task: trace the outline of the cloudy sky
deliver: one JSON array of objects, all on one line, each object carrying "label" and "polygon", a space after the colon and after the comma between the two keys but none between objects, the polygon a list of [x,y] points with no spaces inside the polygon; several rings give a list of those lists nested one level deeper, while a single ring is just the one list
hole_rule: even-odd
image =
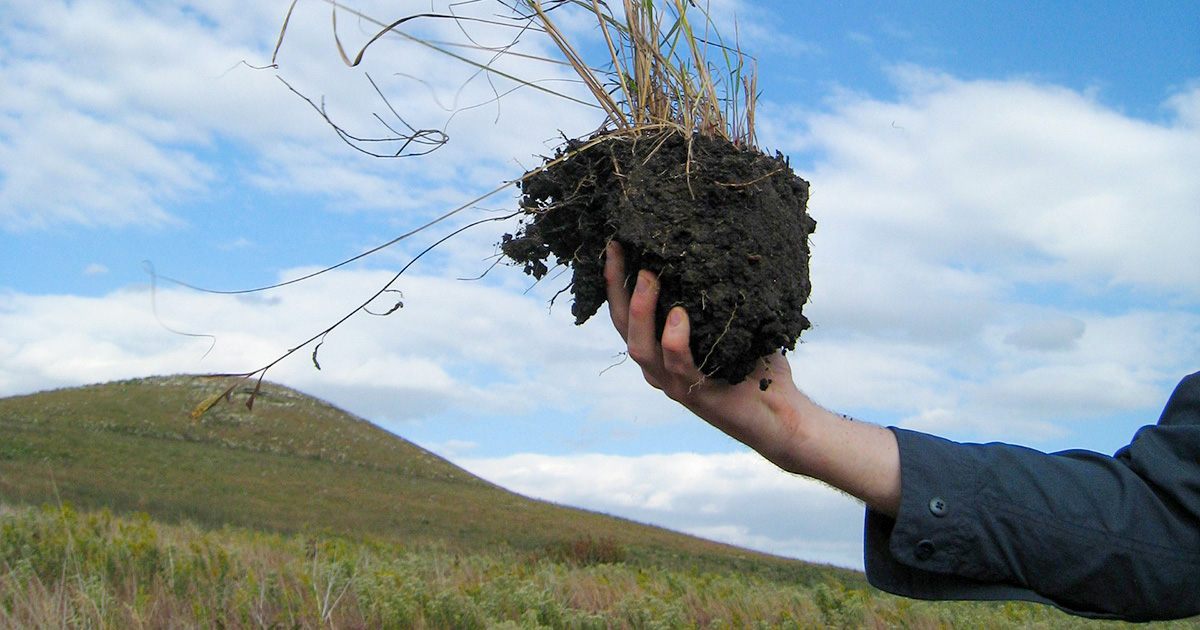
[{"label": "cloudy sky", "polygon": [[[965,441],[1007,440],[1046,450],[1084,448],[1110,453],[1156,417],[1175,382],[1200,367],[1200,13],[1186,3],[911,3],[721,0],[712,9],[760,62],[759,142],[784,153],[812,187],[814,293],[806,312],[815,324],[791,359],[799,386],[824,405],[880,424],[910,427]],[[510,187],[472,204],[552,154],[562,138],[588,134],[600,121],[597,110],[563,97],[583,94],[560,67],[524,57],[500,57],[495,67],[562,95],[522,88],[398,36],[383,39],[355,69],[338,56],[327,3],[300,0],[274,68],[268,67],[289,2],[275,1],[0,0],[0,396],[161,373],[246,371],[260,367],[331,324],[387,283],[413,256],[459,227],[512,212],[516,196]],[[307,348],[274,367],[267,377],[320,396],[513,490],[807,560],[861,568],[861,506],[826,487],[781,473],[659,396],[641,381],[605,316],[575,328],[566,302],[550,303],[570,278],[560,274],[535,285],[515,268],[496,266],[496,244],[513,223],[486,222],[461,233],[412,266],[374,307],[404,306],[388,317],[357,315],[324,339],[316,371]],[[351,135],[377,139],[405,126],[445,133],[449,142],[426,157],[372,158],[341,141],[304,95]],[[465,210],[364,260],[272,292],[217,296],[159,280],[153,301],[146,269],[202,287],[233,292],[296,278],[387,242],[463,205]],[[413,24],[411,33],[439,40],[507,43],[502,32],[435,21]],[[342,12],[336,30],[351,55],[375,32],[370,22]],[[397,19],[397,2],[354,5],[380,21]],[[599,41],[583,19],[563,24],[586,47]],[[513,51],[536,56],[550,51],[546,42],[527,36]],[[383,153],[401,148],[395,142],[356,144]]]}]

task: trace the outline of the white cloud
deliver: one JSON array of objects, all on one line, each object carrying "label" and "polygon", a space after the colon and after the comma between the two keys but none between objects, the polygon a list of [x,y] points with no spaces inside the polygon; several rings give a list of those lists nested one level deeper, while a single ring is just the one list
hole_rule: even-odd
[{"label": "white cloud", "polygon": [[816,151],[821,157],[810,175],[814,182],[812,208],[820,224],[817,237],[824,257],[892,269],[903,254],[946,269],[987,269],[990,276],[1004,274],[1008,281],[1083,283],[1099,287],[1134,286],[1188,295],[1200,279],[1200,251],[1187,245],[1191,234],[1200,233],[1200,184],[1192,174],[1200,167],[1200,130],[1186,118],[1192,92],[1177,95],[1171,102],[1178,115],[1169,123],[1157,124],[1128,118],[1081,94],[1053,86],[1019,81],[964,81],[907,67],[896,70],[896,82],[905,92],[896,103],[844,94],[827,113],[800,116],[804,126],[791,133],[775,130],[785,148]]},{"label": "white cloud", "polygon": [[1027,322],[1018,329],[1005,336],[1004,341],[1019,348],[1026,349],[1048,351],[1061,351],[1073,349],[1086,330],[1086,322],[1076,317],[1064,316]]},{"label": "white cloud", "polygon": [[980,388],[974,397],[979,408],[988,410],[991,417],[1001,419],[1010,414],[1027,417],[1033,413],[1056,419],[1077,418],[1116,412],[1135,410],[1153,405],[1162,398],[1159,388],[1139,377],[1135,370],[1119,364],[1098,364],[1086,366],[1049,364],[1001,375]]},{"label": "white cloud", "polygon": [[1077,444],[1098,437],[1088,432],[1087,421],[1122,414],[1140,414],[1123,437],[1127,440],[1137,426],[1154,422],[1168,392],[1183,375],[1196,370],[1200,357],[1200,313],[1172,310],[1158,312],[1137,310],[1111,316],[1085,310],[1057,311],[1010,302],[1007,312],[989,319],[975,337],[949,342],[945,340],[914,341],[867,328],[856,334],[817,330],[790,356],[797,382],[816,400],[835,409],[856,411],[865,420],[885,418],[887,422],[970,440],[1006,440],[1035,446],[1046,441],[1068,439]]},{"label": "white cloud", "polygon": [[[5,95],[0,116],[0,230],[44,229],[68,223],[95,226],[162,225],[177,220],[170,208],[184,198],[201,199],[219,185],[253,185],[269,190],[321,194],[337,209],[379,209],[411,212],[418,201],[440,213],[536,165],[535,155],[548,153],[562,133],[582,134],[599,124],[598,112],[522,88],[485,107],[465,108],[486,103],[513,85],[479,75],[473,67],[394,36],[381,40],[360,68],[345,68],[332,43],[328,6],[301,2],[289,25],[277,73],[326,109],[335,122],[363,138],[378,138],[404,126],[388,107],[418,128],[446,129],[455,141],[421,162],[368,159],[342,143],[314,110],[276,80],[274,71],[255,71],[245,64],[267,64],[284,18],[283,6],[156,4],[87,0],[80,2],[6,3],[6,62],[0,69]],[[512,56],[494,63],[495,69],[537,79],[562,79],[564,70]],[[343,19],[338,30],[350,48],[374,34],[366,23]],[[381,3],[367,6],[386,20],[396,7]],[[370,72],[389,99],[384,103],[363,73]],[[535,41],[517,49],[538,54],[543,46]],[[233,166],[222,152],[237,154],[241,169]],[[555,89],[573,93],[579,88],[554,82]],[[459,110],[443,110],[438,98]]]},{"label": "white cloud", "polygon": [[554,457],[535,454],[520,454],[502,458],[457,460],[468,470],[498,484],[529,496],[604,512],[639,521],[659,524],[681,531],[771,553],[861,569],[863,507],[858,502],[822,484],[787,474],[751,452],[705,455],[680,453],[634,457],[593,454]]},{"label": "white cloud", "polygon": [[[579,391],[619,389],[600,376],[619,347],[617,335],[603,323],[576,328],[565,307],[547,315],[542,291],[526,296],[482,283],[407,275],[395,286],[403,292],[403,307],[387,318],[360,314],[328,335],[317,356],[323,371],[312,368],[311,345],[271,370],[268,377],[318,393],[372,419],[397,421],[430,416],[451,407],[523,414],[547,405],[577,406]],[[0,394],[6,395],[53,387],[169,372],[242,372],[268,364],[286,350],[324,330],[385,284],[393,275],[386,272],[335,272],[265,295],[234,298],[161,287],[156,296],[159,324],[145,288],[124,290],[96,298],[7,294],[0,302],[0,337],[5,343],[0,363]],[[177,335],[167,329],[213,336],[217,341],[209,353],[211,339]],[[385,311],[396,300],[385,296],[374,310]],[[550,377],[560,386],[550,390],[542,384]],[[308,270],[292,270],[285,274],[293,278]]]},{"label": "white cloud", "polygon": [[228,112],[220,114],[210,109],[223,90],[217,76],[250,51],[229,47],[190,20],[163,22],[128,4],[95,2],[53,3],[17,4],[6,7],[10,38],[3,53],[10,61],[0,67],[0,80],[5,86],[5,101],[0,107],[0,163],[4,164],[0,195],[0,227],[11,229],[41,228],[65,222],[92,225],[160,224],[173,219],[165,204],[203,189],[217,174],[183,146],[199,146],[211,141],[211,129],[202,122],[231,117]]},{"label": "white cloud", "polygon": [[441,456],[447,458],[457,458],[470,452],[478,449],[479,444],[473,441],[455,440],[448,440],[448,441],[436,444],[427,444],[423,447]]},{"label": "white cloud", "polygon": [[818,234],[814,236],[812,270],[814,290],[808,312],[816,327],[929,344],[952,344],[977,337],[1003,298],[1004,279],[991,274],[937,263],[908,252],[886,251],[881,248],[855,249],[856,254],[848,254],[855,245],[839,243],[840,219],[832,218],[818,226]]},{"label": "white cloud", "polygon": [[892,70],[900,95],[891,102],[845,91],[823,112],[801,112],[768,105],[762,114],[772,142],[785,150],[817,156],[811,171],[801,174],[813,181],[810,208],[819,225],[813,237],[813,294],[807,311],[815,326],[792,361],[800,383],[830,405],[884,414],[906,424],[978,438],[1032,441],[1068,437],[1069,420],[1146,410],[1148,423],[1176,379],[1194,369],[1198,360],[1200,251],[1188,243],[1200,230],[1200,130],[1193,115],[1200,92],[1194,84],[1164,104],[1170,115],[1163,123],[1138,120],[1101,105],[1088,95],[1026,80],[966,81],[907,65]]},{"label": "white cloud", "polygon": [[1174,113],[1181,125],[1185,125],[1193,128],[1200,129],[1200,80],[1194,80],[1188,87],[1171,97],[1166,105]]}]

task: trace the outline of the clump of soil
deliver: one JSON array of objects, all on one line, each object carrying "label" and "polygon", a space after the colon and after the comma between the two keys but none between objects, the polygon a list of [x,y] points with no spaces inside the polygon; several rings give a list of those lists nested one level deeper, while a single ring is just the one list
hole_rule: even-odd
[{"label": "clump of soil", "polygon": [[657,320],[660,335],[669,308],[684,305],[690,317],[692,354],[704,374],[736,383],[745,379],[764,357],[782,348],[791,349],[810,323],[802,311],[810,293],[808,238],[817,224],[806,212],[809,184],[794,174],[785,157],[739,148],[727,140],[674,133],[640,136],[618,135],[569,142],[544,170],[532,172],[521,183],[521,208],[529,214],[516,235],[504,235],[501,250],[538,280],[547,275],[549,257],[572,268],[573,314],[578,325],[592,317],[607,298],[603,273],[606,244],[613,239],[622,245],[631,282],[641,268],[657,272],[661,283]]}]

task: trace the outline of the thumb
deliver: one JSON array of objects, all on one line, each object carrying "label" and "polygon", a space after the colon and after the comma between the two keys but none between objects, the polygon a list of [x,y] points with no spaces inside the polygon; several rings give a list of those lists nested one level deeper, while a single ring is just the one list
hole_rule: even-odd
[{"label": "thumb", "polygon": [[695,364],[690,345],[690,321],[684,308],[676,305],[668,314],[661,341],[664,367],[672,376],[685,378],[692,382],[699,381],[702,376]]}]

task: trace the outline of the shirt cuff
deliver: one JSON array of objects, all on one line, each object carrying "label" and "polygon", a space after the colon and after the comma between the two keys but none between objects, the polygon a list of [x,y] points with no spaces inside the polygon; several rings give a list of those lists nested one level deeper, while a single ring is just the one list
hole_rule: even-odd
[{"label": "shirt cuff", "polygon": [[1006,576],[983,554],[987,546],[978,540],[979,533],[970,524],[979,519],[977,499],[986,480],[981,478],[983,467],[976,461],[972,451],[946,439],[891,427],[899,445],[901,468],[901,502],[896,520],[869,510],[866,517],[864,562],[868,579],[873,586],[898,595],[922,599],[1018,600],[1052,604],[1049,600],[1026,588],[1003,583]]}]

